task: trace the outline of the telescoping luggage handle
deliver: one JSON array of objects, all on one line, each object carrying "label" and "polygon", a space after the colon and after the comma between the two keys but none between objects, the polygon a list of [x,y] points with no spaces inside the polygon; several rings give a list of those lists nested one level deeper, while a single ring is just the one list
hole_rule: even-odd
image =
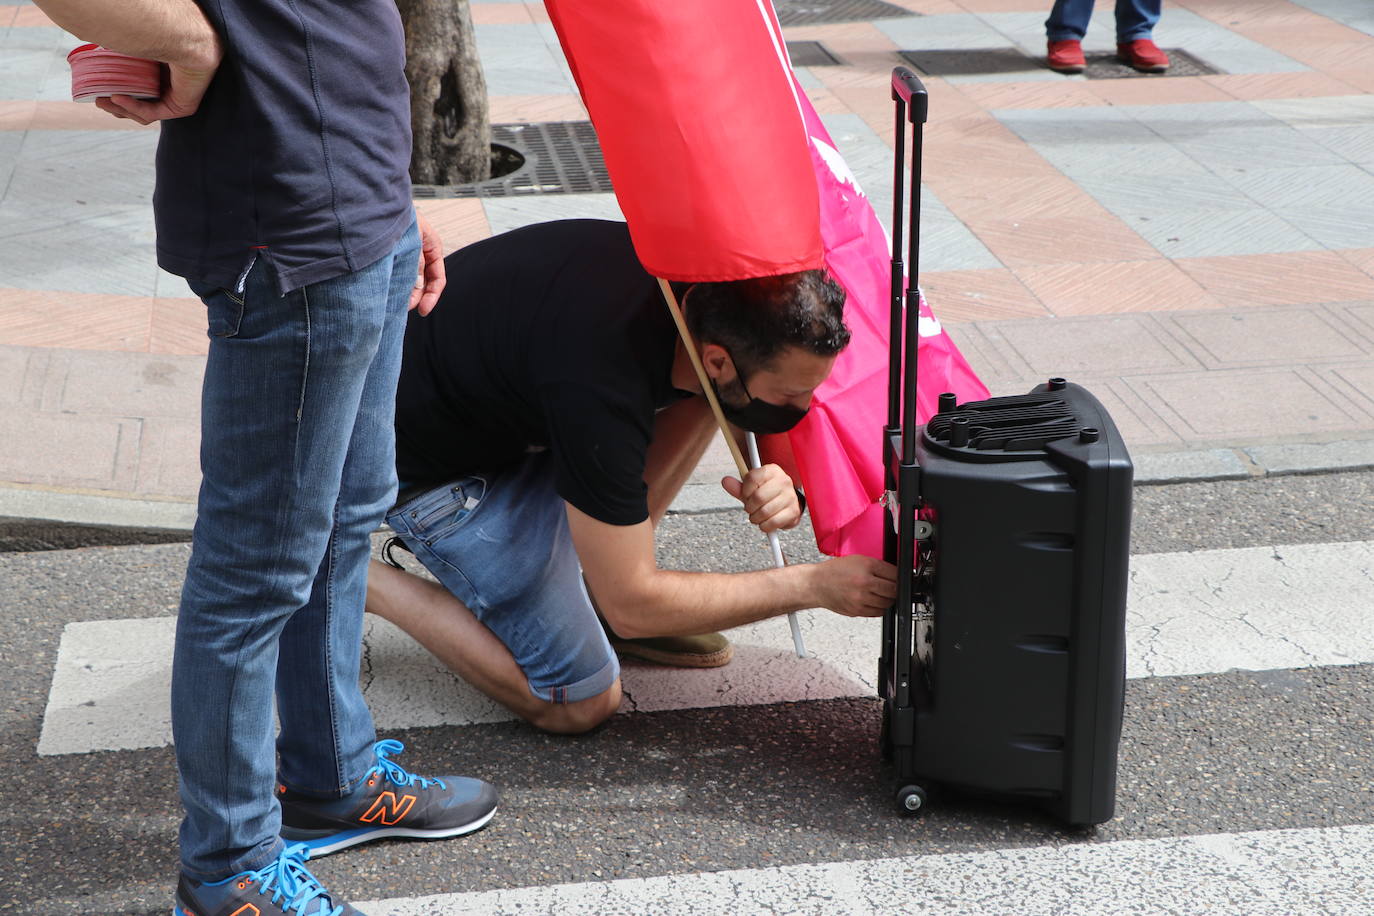
[{"label": "telescoping luggage handle", "polygon": [[[890,434],[902,429],[902,464],[912,464],[915,459],[916,401],[918,353],[919,293],[913,297],[912,292],[918,290],[920,221],[920,194],[923,130],[928,114],[928,93],[920,78],[908,68],[899,66],[892,72],[892,97],[895,103],[895,140],[889,355],[889,395],[888,428]],[[905,141],[908,122],[911,126],[912,142],[909,196],[910,228],[906,262],[910,265],[909,282],[905,282],[902,255],[903,234]],[[906,365],[906,391],[903,405],[902,366],[903,352]],[[899,346],[898,341],[903,339],[903,302],[906,306],[904,343]]]}]

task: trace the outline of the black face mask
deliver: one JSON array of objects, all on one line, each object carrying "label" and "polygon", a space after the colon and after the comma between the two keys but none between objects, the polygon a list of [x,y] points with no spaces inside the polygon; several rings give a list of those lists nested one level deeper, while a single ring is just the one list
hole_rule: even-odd
[{"label": "black face mask", "polygon": [[749,400],[744,406],[733,406],[725,400],[715,380],[711,378],[711,383],[726,419],[737,427],[762,435],[782,433],[794,428],[807,414],[808,409],[787,405],[778,405],[752,397],[740,374],[737,378],[740,387]]}]

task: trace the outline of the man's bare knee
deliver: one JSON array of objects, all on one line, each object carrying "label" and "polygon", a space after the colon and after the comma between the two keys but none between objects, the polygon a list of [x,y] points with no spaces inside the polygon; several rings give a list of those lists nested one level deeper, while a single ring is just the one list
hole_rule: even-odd
[{"label": "man's bare knee", "polygon": [[621,698],[621,687],[618,678],[609,689],[593,697],[567,704],[545,703],[537,715],[530,718],[530,723],[541,730],[562,734],[578,734],[590,731],[614,715],[619,706]]}]

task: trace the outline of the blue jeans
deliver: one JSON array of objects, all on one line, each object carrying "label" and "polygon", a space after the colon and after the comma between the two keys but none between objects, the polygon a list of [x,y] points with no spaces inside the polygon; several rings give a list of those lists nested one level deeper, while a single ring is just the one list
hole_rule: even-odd
[{"label": "blue jeans", "polygon": [[[276,783],[325,798],[344,795],[372,765],[373,723],[358,685],[369,538],[396,495],[393,408],[408,301],[417,271],[420,236],[414,224],[388,257],[354,272],[278,296],[269,265],[260,259],[247,276],[241,292],[192,287],[207,305],[211,339],[202,394],[202,488],[177,627],[172,685],[173,728],[185,815],[180,834],[183,870],[200,880],[215,880],[269,863],[280,853],[280,810],[273,793]],[[274,747],[273,691],[282,732]]]},{"label": "blue jeans", "polygon": [[[1117,43],[1150,38],[1153,30],[1161,15],[1162,0],[1116,0],[1115,9]],[[1049,41],[1070,40],[1080,40],[1084,37],[1094,5],[1094,0],[1056,0],[1050,15],[1045,24]]]},{"label": "blue jeans", "polygon": [[508,648],[526,677],[531,695],[549,702],[570,703],[592,698],[611,688],[620,673],[619,664],[587,594],[568,527],[564,502],[554,489],[552,461],[546,451],[498,473],[464,477],[412,498],[389,514],[386,520],[424,566]]}]

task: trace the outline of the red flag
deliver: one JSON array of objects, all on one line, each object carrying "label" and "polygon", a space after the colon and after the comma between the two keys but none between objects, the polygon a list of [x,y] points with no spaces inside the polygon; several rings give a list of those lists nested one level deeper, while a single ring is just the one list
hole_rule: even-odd
[{"label": "red flag", "polygon": [[768,0],[599,0],[547,0],[546,5],[596,130],[614,188],[642,265],[653,275],[674,281],[713,281],[779,274],[822,267],[818,196],[804,128],[780,29]]}]

